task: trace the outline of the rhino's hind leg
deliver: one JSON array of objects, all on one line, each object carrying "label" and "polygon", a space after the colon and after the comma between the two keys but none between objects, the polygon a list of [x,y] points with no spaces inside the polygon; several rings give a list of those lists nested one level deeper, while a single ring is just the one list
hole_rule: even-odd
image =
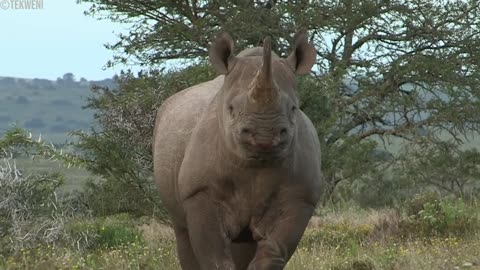
[{"label": "rhino's hind leg", "polygon": [[248,266],[254,257],[255,255],[257,245],[255,241],[250,243],[236,243],[232,244],[231,249],[232,247],[232,255],[236,268],[236,270],[246,270]]},{"label": "rhino's hind leg", "polygon": [[180,264],[183,270],[201,270],[199,265],[194,254],[191,246],[187,229],[176,227],[174,229],[176,238],[177,246],[177,250],[179,261],[180,259]]}]

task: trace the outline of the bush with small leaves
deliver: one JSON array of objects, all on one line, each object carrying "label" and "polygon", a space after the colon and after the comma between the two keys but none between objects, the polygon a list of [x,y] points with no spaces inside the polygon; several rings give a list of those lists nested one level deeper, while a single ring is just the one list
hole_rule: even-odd
[{"label": "bush with small leaves", "polygon": [[157,110],[165,99],[175,93],[195,84],[213,78],[214,74],[212,69],[204,64],[167,72],[155,71],[135,75],[131,73],[122,73],[116,80],[117,86],[114,90],[103,87],[95,87],[86,107],[95,110],[95,118],[98,128],[89,133],[83,132],[75,132],[79,139],[77,146],[85,159],[86,168],[93,173],[102,177],[103,181],[90,181],[84,193],[88,198],[87,203],[96,215],[107,215],[126,212],[136,215],[149,215],[164,216],[164,210],[161,206],[158,192],[152,177],[153,167],[151,150],[154,124]]},{"label": "bush with small leaves", "polygon": [[[421,209],[411,206],[409,211],[414,214],[408,217],[406,227],[421,233],[427,236],[449,236],[464,235],[474,231],[480,228],[480,222],[476,205],[470,205],[459,198],[455,199],[443,198],[434,199],[433,195],[429,195],[429,199],[424,202]],[[411,204],[416,206],[418,205],[418,201]],[[415,213],[412,211],[418,211],[419,211]]]},{"label": "bush with small leaves", "polygon": [[0,164],[0,253],[17,251],[23,248],[33,246],[39,243],[51,243],[62,237],[62,232],[65,222],[68,218],[67,214],[63,210],[63,203],[59,196],[58,189],[64,181],[60,174],[51,174],[27,176],[22,173],[10,159],[4,158]]}]

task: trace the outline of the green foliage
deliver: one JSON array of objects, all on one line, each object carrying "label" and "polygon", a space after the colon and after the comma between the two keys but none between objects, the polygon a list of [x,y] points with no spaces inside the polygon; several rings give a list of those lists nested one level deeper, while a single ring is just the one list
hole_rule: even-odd
[{"label": "green foliage", "polygon": [[[475,153],[463,153],[452,164],[457,168],[445,174],[450,153],[458,150],[465,135],[479,131],[480,103],[478,87],[480,80],[480,33],[478,29],[480,8],[475,1],[403,1],[399,0],[385,1],[366,0],[362,1],[199,1],[187,2],[169,1],[81,0],[93,4],[86,14],[109,20],[132,24],[129,33],[121,36],[110,48],[117,52],[111,64],[118,62],[138,61],[147,67],[156,67],[171,59],[206,60],[209,45],[219,30],[228,30],[236,42],[236,51],[257,45],[266,36],[272,36],[274,50],[283,57],[291,52],[292,34],[299,29],[306,30],[317,49],[317,62],[311,76],[306,76],[299,81],[302,108],[312,120],[319,134],[322,146],[324,178],[328,184],[327,192],[356,193],[361,201],[361,193],[374,183],[374,190],[382,193],[392,187],[404,188],[402,181],[407,180],[408,184],[423,186],[452,179],[468,179],[473,182]],[[418,138],[424,137],[433,147],[446,138],[455,140],[441,159],[431,158],[428,164],[418,163],[411,167],[418,173],[427,165],[431,176],[420,178],[401,174],[396,177],[383,174],[387,160],[374,160],[371,155],[380,139],[398,139],[409,144],[410,149],[419,144]],[[371,191],[361,204],[374,206],[390,203],[387,198],[375,198]],[[461,180],[456,192],[465,189],[469,184],[463,185]],[[175,86],[158,83],[163,90]],[[389,172],[400,172],[396,163],[396,168],[389,168]],[[141,129],[138,133],[145,136],[147,129]],[[435,168],[443,168],[434,175]],[[175,93],[179,88],[165,94]]]},{"label": "green foliage", "polygon": [[[284,33],[292,33],[297,26],[294,21],[301,19],[296,15],[300,14],[304,17],[318,18],[318,15],[313,8],[305,7],[303,3],[288,3],[284,1],[277,1],[278,8],[272,9],[271,3],[262,3],[255,1],[220,1],[214,2],[202,1],[184,4],[169,0],[137,2],[106,1],[88,0],[82,0],[82,2],[94,3],[86,13],[95,16],[121,22],[134,24],[127,35],[120,35],[120,40],[114,44],[109,44],[108,48],[115,50],[121,49],[126,54],[116,54],[110,65],[120,62],[137,61],[146,66],[154,66],[167,60],[183,58],[192,59],[205,56],[210,41],[220,29],[227,29],[232,32],[239,48],[244,48],[249,45],[258,45],[267,34],[273,36],[273,47],[279,52],[285,53],[288,42],[281,42],[278,37],[286,38]],[[298,21],[304,27],[306,22]]]},{"label": "green foliage", "polygon": [[425,204],[430,204],[435,202],[441,200],[441,196],[436,192],[429,191],[431,192],[418,193],[413,196],[410,200],[406,201],[405,206],[406,212],[408,216],[411,216],[416,215],[421,211],[423,210]]},{"label": "green foliage", "polygon": [[451,142],[439,142],[434,144],[424,141],[420,141],[417,147],[406,148],[402,160],[402,166],[405,177],[412,181],[418,187],[423,188],[434,187],[444,193],[464,196],[469,194],[478,195],[478,190],[480,183],[480,154],[476,148],[464,150],[459,149]]},{"label": "green foliage", "polygon": [[[334,197],[347,198],[359,196],[363,196],[361,191],[354,189],[355,184],[363,185],[359,181],[368,178],[374,178],[372,175],[376,173],[379,165],[379,160],[375,160],[372,154],[376,146],[376,142],[367,140],[360,141],[352,137],[347,137],[340,142],[330,145],[324,145],[322,152],[322,160],[323,176],[327,179],[328,189],[327,194],[334,196],[333,201],[336,201]],[[330,199],[326,196],[325,200]]]},{"label": "green foliage", "polygon": [[157,196],[155,187],[150,183],[143,179],[130,179],[130,182],[120,182],[127,179],[124,178],[119,181],[113,178],[101,180],[88,180],[82,193],[82,200],[94,216],[106,216],[121,213],[130,213],[137,216],[148,215],[155,215],[161,219],[166,219],[166,217]]},{"label": "green foliage", "polygon": [[347,183],[342,183],[337,186],[337,191],[335,195],[341,196],[342,200],[348,199],[361,207],[368,208],[370,207],[381,208],[388,206],[392,207],[399,205],[405,195],[402,193],[405,189],[404,182],[398,181],[398,177],[389,168],[381,167],[379,168],[385,168],[385,171],[379,170],[364,175]]},{"label": "green foliage", "polygon": [[427,193],[426,195],[415,197],[409,204],[408,210],[411,215],[408,221],[410,227],[414,230],[428,236],[447,236],[464,235],[472,232],[476,230],[480,227],[480,221],[476,205],[469,205],[460,199],[454,199],[440,198],[431,193]]}]

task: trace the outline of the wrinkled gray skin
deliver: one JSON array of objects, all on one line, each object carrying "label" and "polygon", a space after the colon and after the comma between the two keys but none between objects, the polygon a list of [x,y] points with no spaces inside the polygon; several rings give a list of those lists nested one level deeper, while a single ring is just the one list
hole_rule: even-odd
[{"label": "wrinkled gray skin", "polygon": [[183,270],[235,269],[240,270],[283,269],[295,250],[319,199],[321,186],[320,157],[320,148],[317,134],[310,120],[298,107],[295,78],[295,74],[307,74],[315,61],[315,50],[303,33],[297,33],[293,51],[287,59],[282,59],[271,52],[269,38],[265,39],[263,48],[254,48],[243,51],[237,57],[233,53],[233,41],[227,33],[221,33],[210,49],[210,61],[221,75],[215,79],[184,90],[167,99],[158,111],[154,137],[154,174],[161,193],[162,200],[174,224],[179,259]]}]

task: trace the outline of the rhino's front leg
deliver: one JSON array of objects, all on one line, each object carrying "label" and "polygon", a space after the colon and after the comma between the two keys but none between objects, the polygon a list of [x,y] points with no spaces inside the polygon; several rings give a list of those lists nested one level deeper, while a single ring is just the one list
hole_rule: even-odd
[{"label": "rhino's front leg", "polygon": [[295,251],[312,215],[314,210],[314,206],[303,202],[297,202],[299,203],[290,204],[278,219],[273,219],[267,218],[271,223],[266,226],[265,233],[261,236],[261,240],[259,241],[255,256],[248,268],[248,270],[279,270],[283,269],[288,261]]},{"label": "rhino's front leg", "polygon": [[227,238],[219,212],[216,206],[205,192],[200,192],[184,201],[184,207],[186,214],[187,224],[191,245],[196,258],[202,270],[235,270],[233,259],[231,253],[230,239]]}]

